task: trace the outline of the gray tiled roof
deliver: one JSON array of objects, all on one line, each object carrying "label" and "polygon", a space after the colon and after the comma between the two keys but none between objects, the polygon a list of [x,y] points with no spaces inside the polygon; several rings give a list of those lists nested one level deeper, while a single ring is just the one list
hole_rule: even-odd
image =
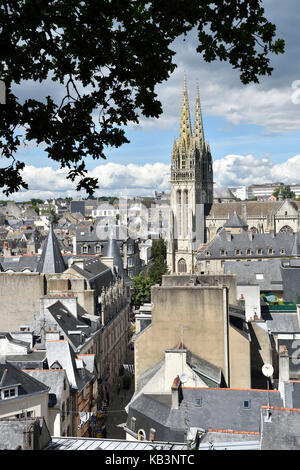
[{"label": "gray tiled roof", "polygon": [[279,409],[270,409],[270,419],[267,419],[267,409],[262,410],[262,431],[261,450],[300,450],[300,410],[287,409],[283,408]]},{"label": "gray tiled roof", "polygon": [[64,379],[66,375],[65,370],[55,369],[45,369],[41,370],[37,369],[35,370],[28,370],[26,373],[40,382],[44,384],[49,387],[49,394],[55,395],[56,401],[55,407],[60,407],[63,395],[64,385]]},{"label": "gray tiled roof", "polygon": [[27,373],[23,372],[8,362],[0,363],[0,387],[7,387],[19,384],[18,396],[22,396],[24,395],[44,392],[48,392],[49,388],[45,385],[37,380],[29,376]]},{"label": "gray tiled roof", "polygon": [[[260,412],[261,406],[268,405],[268,397],[272,406],[283,406],[279,391],[270,391],[254,389],[240,389],[182,388],[183,397],[178,409],[170,409],[171,394],[168,399],[166,395],[151,395],[141,394],[130,404],[128,414],[127,427],[130,428],[132,416],[136,418],[136,429],[144,429],[148,433],[151,427],[157,429],[157,439],[183,441],[186,427],[199,427],[205,429],[246,431],[259,432],[260,424]],[[248,402],[249,407],[244,407],[244,402]]]},{"label": "gray tiled roof", "polygon": [[[299,243],[300,237],[300,233],[291,234],[281,233],[274,234],[266,233],[253,234],[249,232],[245,232],[237,234],[231,234],[231,240],[228,239],[226,230],[223,227],[218,233],[211,243],[206,246],[205,250],[197,255],[197,260],[216,258],[218,259],[223,258],[234,258],[239,259],[246,256],[246,250],[251,249],[252,253],[249,257],[265,258],[293,256],[296,256],[300,254]],[[225,250],[226,256],[222,256],[220,251]],[[236,249],[241,250],[241,255],[236,254]],[[262,250],[261,255],[258,255],[257,251],[258,249]],[[273,254],[268,253],[269,248],[273,250]],[[282,249],[286,250],[284,254],[280,253]],[[206,254],[207,252],[211,253],[209,257]]]},{"label": "gray tiled roof", "polygon": [[270,330],[272,334],[285,333],[291,333],[300,332],[300,329],[298,321],[298,317],[296,312],[292,313],[275,313],[270,311],[266,317],[266,321],[268,329]]},{"label": "gray tiled roof", "polygon": [[[242,261],[238,262],[232,261],[224,261],[224,270],[225,274],[235,274],[237,277],[237,284],[259,285],[261,291],[282,290],[282,276],[280,267],[282,260],[278,259],[269,259],[271,260],[257,261]],[[256,279],[256,274],[263,274],[263,279]]]},{"label": "gray tiled roof", "polygon": [[[59,301],[56,302],[47,308],[62,330],[64,331],[65,337],[69,338],[70,343],[74,346],[72,347],[76,349],[84,343],[85,339],[89,338],[93,332],[92,328],[91,328],[83,321],[79,318],[75,318],[75,316]],[[69,332],[75,332],[75,331],[79,334],[75,334]],[[81,331],[84,336],[79,335]]]},{"label": "gray tiled roof", "polygon": [[247,226],[247,225],[239,216],[236,212],[235,210],[234,212],[230,218],[224,225],[224,227],[235,228],[241,227],[242,228],[246,228]]}]

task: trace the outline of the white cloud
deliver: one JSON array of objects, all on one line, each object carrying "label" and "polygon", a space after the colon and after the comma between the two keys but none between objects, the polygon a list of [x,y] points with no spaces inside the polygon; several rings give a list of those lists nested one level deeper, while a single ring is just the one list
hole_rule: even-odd
[{"label": "white cloud", "polygon": [[[261,158],[251,154],[243,155],[230,154],[214,162],[214,181],[217,186],[238,186],[280,181],[286,184],[290,184],[300,182],[296,179],[300,172],[300,154],[293,156],[283,163],[274,163],[270,161],[268,155],[264,154]],[[141,165],[131,164],[125,165],[113,163],[101,164],[89,172],[89,176],[98,177],[100,188],[94,195],[129,196],[139,195],[150,196],[156,191],[170,191],[170,165],[158,163]],[[44,199],[52,197],[76,197],[80,195],[75,189],[75,183],[67,179],[67,169],[55,170],[49,167],[39,168],[32,165],[24,167],[23,175],[25,180],[29,185],[29,190],[20,192],[9,198],[20,201],[32,198],[39,198]]]},{"label": "white cloud", "polygon": [[250,154],[248,155],[228,155],[221,159],[214,162],[214,179],[219,186],[235,186],[257,184],[262,184],[268,182],[282,182],[286,184],[299,183],[298,177],[300,170],[300,154],[290,158],[283,163],[272,163],[267,156],[264,155],[263,158],[256,157]]}]

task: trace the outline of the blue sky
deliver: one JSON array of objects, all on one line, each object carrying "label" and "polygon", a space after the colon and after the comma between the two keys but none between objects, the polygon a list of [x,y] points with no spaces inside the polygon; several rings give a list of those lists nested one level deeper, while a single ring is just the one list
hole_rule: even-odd
[{"label": "blue sky", "polygon": [[[130,195],[139,194],[152,195],[156,189],[169,191],[168,175],[173,140],[178,137],[184,72],[186,74],[191,116],[193,121],[196,85],[199,83],[205,137],[210,143],[214,164],[214,179],[217,185],[239,186],[280,180],[287,183],[300,183],[300,102],[293,98],[298,91],[292,87],[300,78],[299,48],[300,40],[300,4],[298,0],[287,0],[283,3],[276,0],[263,0],[267,18],[277,25],[277,35],[286,41],[286,54],[272,57],[273,73],[271,77],[262,77],[260,84],[241,85],[239,73],[228,64],[216,62],[207,65],[195,51],[197,39],[193,31],[184,43],[180,38],[174,44],[176,68],[169,80],[156,88],[164,111],[159,119],[142,119],[139,126],[128,126],[127,136],[131,142],[118,149],[112,149],[107,152],[107,160],[96,161],[91,158],[86,161],[87,168],[93,176],[98,176],[101,189],[96,194],[118,195],[125,192]],[[74,185],[66,181],[66,172],[59,170],[59,166],[47,158],[42,149],[30,145],[19,152],[17,157],[26,163],[25,177],[29,184],[29,190],[15,195],[9,199],[21,200],[39,196],[43,198],[71,195],[75,197]],[[20,89],[23,96],[42,92],[42,88],[27,83]],[[46,91],[55,93],[55,87],[50,83]]]}]

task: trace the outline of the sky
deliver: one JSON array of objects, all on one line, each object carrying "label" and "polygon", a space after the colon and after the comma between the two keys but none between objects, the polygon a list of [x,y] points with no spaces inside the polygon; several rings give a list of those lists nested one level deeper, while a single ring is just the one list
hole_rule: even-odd
[{"label": "sky", "polygon": [[[205,138],[210,144],[213,161],[215,185],[228,187],[279,181],[287,184],[300,183],[300,67],[299,54],[300,32],[300,0],[263,0],[267,19],[277,25],[277,37],[285,39],[285,54],[271,55],[271,64],[274,68],[272,75],[261,78],[259,84],[242,85],[238,70],[233,70],[230,64],[218,62],[206,63],[196,51],[197,37],[193,30],[184,41],[179,37],[174,44],[176,69],[167,81],[159,85],[156,90],[163,107],[163,113],[159,119],[142,119],[138,125],[127,126],[126,135],[131,142],[117,149],[112,149],[108,152],[106,161],[87,159],[86,164],[90,176],[98,177],[100,189],[96,191],[95,196],[110,195],[115,196],[154,195],[154,191],[169,191],[170,160],[174,138],[179,137],[179,128],[184,74],[186,75],[191,118],[193,122],[196,88],[197,81],[199,86]],[[31,144],[20,148],[16,157],[26,163],[23,176],[29,187],[29,191],[22,191],[9,197],[10,200],[21,201],[36,197],[43,199],[70,196],[74,198],[87,195],[76,192],[74,183],[66,179],[67,172],[49,159],[43,149]],[[55,86],[50,83],[42,86],[29,82],[19,87],[18,92],[23,96],[57,93]]]}]

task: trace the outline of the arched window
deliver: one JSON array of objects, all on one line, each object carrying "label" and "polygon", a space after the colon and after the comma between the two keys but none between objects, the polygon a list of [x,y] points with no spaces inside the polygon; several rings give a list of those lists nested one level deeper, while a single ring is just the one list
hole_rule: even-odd
[{"label": "arched window", "polygon": [[181,273],[186,273],[187,269],[186,262],[182,257],[178,262],[178,272]]},{"label": "arched window", "polygon": [[144,430],[143,429],[139,429],[138,432],[138,440],[144,440],[146,439],[146,435]]},{"label": "arched window", "polygon": [[87,254],[88,252],[88,247],[85,243],[85,245],[82,245],[81,251],[83,254]]},{"label": "arched window", "polygon": [[282,233],[293,233],[293,229],[290,226],[286,225],[284,226],[280,229],[281,234]]}]

